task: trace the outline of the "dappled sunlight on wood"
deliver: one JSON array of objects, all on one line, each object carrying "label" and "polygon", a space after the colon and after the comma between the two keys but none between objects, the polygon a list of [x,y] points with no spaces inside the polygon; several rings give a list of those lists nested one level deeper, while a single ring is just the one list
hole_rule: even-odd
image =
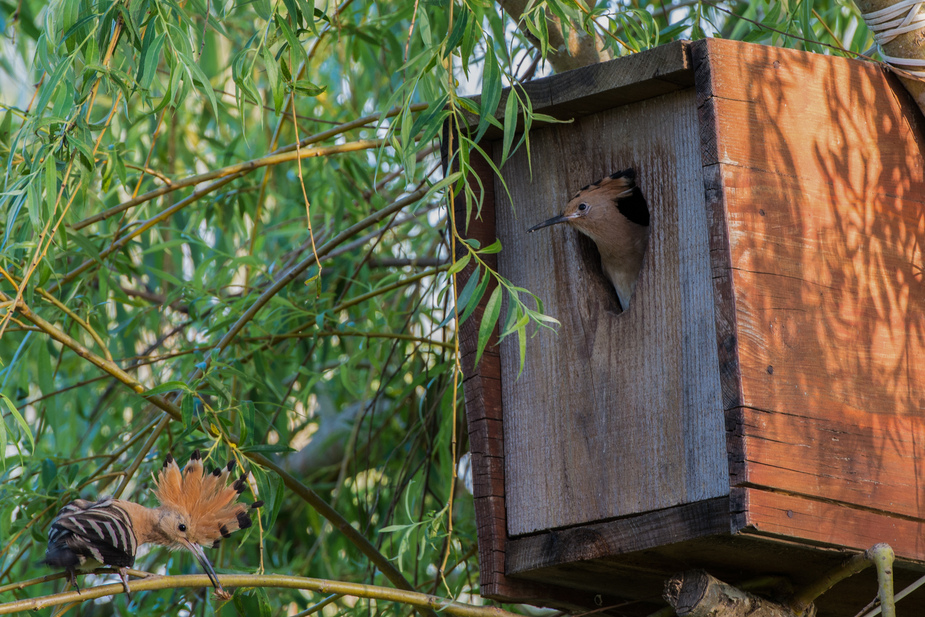
[{"label": "dappled sunlight on wood", "polygon": [[[923,476],[916,461],[925,457],[925,399],[925,289],[922,278],[922,245],[925,240],[925,170],[921,154],[925,146],[920,115],[899,86],[873,65],[837,60],[825,63],[806,63],[799,54],[764,47],[741,94],[715,100],[720,133],[727,147],[721,150],[739,345],[742,392],[742,454],[748,470],[743,482],[820,500],[840,502],[920,519],[923,515]],[[810,539],[838,543],[844,512],[827,505],[827,513],[796,533]],[[781,513],[752,518],[760,530],[774,526]],[[911,547],[904,540],[906,556],[925,556],[925,541]],[[722,62],[739,62],[717,47]],[[791,518],[783,526],[792,531],[801,525]]]}]

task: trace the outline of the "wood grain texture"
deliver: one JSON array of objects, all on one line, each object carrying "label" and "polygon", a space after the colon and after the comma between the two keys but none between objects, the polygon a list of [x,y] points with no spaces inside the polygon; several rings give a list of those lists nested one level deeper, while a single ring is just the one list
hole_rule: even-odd
[{"label": "wood grain texture", "polygon": [[[534,111],[552,116],[561,120],[570,120],[693,86],[693,78],[687,49],[690,43],[686,41],[676,41],[640,53],[534,80],[518,86],[520,96],[529,96]],[[510,88],[504,88],[496,116],[502,118]],[[501,137],[501,130],[491,127],[485,135],[491,140]],[[478,116],[465,114],[466,121],[471,127],[478,125]],[[543,123],[536,123],[533,127],[539,127]]]},{"label": "wood grain texture", "polygon": [[[491,292],[489,288],[484,297],[482,303],[460,328],[460,350],[471,456],[475,508],[478,527],[480,574],[483,593],[501,596],[536,596],[530,589],[521,589],[516,581],[508,585],[504,575],[505,519],[503,449],[501,394],[501,368],[496,346],[497,340],[495,335],[477,365],[475,359],[479,325],[484,309],[484,305]],[[482,217],[472,217],[467,228],[462,229],[466,220],[465,204],[461,196],[455,200],[453,206],[460,233],[479,240],[484,246],[494,241],[495,230],[493,184],[487,180]],[[489,165],[475,153],[470,162],[476,174],[488,180],[492,173]],[[473,263],[457,274],[456,289],[462,290],[474,270]],[[490,267],[496,268],[495,256],[490,255],[485,258]],[[464,249],[457,246],[457,258],[462,258]]]},{"label": "wood grain texture", "polygon": [[730,533],[728,497],[721,497],[612,521],[547,532],[509,540],[507,547],[507,574],[512,575],[561,564],[617,556],[681,542],[700,537]]},{"label": "wood grain texture", "polygon": [[[702,570],[689,570],[677,574],[666,582],[663,596],[679,617],[704,617],[720,615],[728,617],[796,617],[796,613],[787,606],[737,588],[719,580]],[[815,608],[810,606],[806,614],[815,615]]]},{"label": "wood grain texture", "polygon": [[740,408],[742,397],[736,315],[735,292],[732,283],[731,256],[726,222],[728,215],[721,165],[717,164],[718,125],[712,100],[714,93],[713,73],[710,61],[708,43],[699,40],[690,47],[695,76],[702,169],[709,235],[710,266],[713,282],[715,327],[723,408],[725,413],[726,445],[730,487],[739,485],[745,477],[745,442],[742,437]]},{"label": "wood grain texture", "polygon": [[[923,560],[921,526],[925,520],[925,485],[921,461],[925,459],[925,254],[925,139],[922,118],[901,87],[874,65],[792,51],[710,40],[692,45],[704,135],[702,153],[709,192],[715,191],[711,221],[712,265],[716,285],[720,358],[725,346],[734,348],[735,372],[721,371],[729,438],[731,484],[770,489],[742,506],[734,525],[756,524],[784,536],[862,548],[881,540],[891,542],[900,557]],[[777,491],[799,495],[819,520],[772,515],[794,499]]]},{"label": "wood grain texture", "polygon": [[[650,615],[664,605],[660,600],[665,581],[681,568],[702,568],[721,579],[735,585],[769,574],[783,574],[795,587],[808,584],[858,551],[770,534],[765,535],[750,529],[735,536],[718,535],[662,546],[609,558],[604,557],[533,570],[516,576],[541,584],[550,583],[587,591],[603,590],[626,599],[614,613],[621,615]],[[871,568],[840,583],[817,600],[818,614],[825,617],[849,617],[854,615],[877,594],[875,569]],[[897,560],[894,571],[896,589],[901,589],[921,576],[921,565]],[[913,594],[902,601],[904,614],[916,615],[925,610],[925,597]]]},{"label": "wood grain texture", "polygon": [[[495,182],[489,217],[469,231],[485,243],[501,239],[498,267],[513,282],[539,294],[548,312],[563,322],[557,333],[541,329],[528,343],[527,365],[519,380],[516,340],[489,347],[479,366],[473,366],[478,314],[460,331],[474,469],[484,596],[596,608],[601,592],[639,602],[619,609],[628,615],[655,611],[663,580],[682,567],[700,567],[733,584],[759,573],[780,572],[803,584],[849,555],[882,540],[892,543],[898,556],[897,581],[925,563],[925,469],[925,252],[925,121],[895,81],[870,64],[717,39],[690,44],[692,59],[669,93],[648,89],[652,74],[619,75],[598,83],[558,75],[540,86],[537,109],[578,120],[532,131],[533,177],[520,151],[502,169],[514,200]],[[527,235],[525,229],[559,212],[576,189],[618,169],[634,166],[653,215],[650,247],[630,310],[620,314],[593,243],[563,225]],[[855,614],[873,593],[870,573],[839,585],[819,602],[821,614]],[[642,87],[633,103],[607,95]],[[724,531],[722,512],[695,509],[728,501]],[[910,597],[908,611],[924,610],[925,601]],[[479,173],[485,183],[492,181],[486,166]]]},{"label": "wood grain texture", "polygon": [[[472,466],[474,503],[477,525],[480,572],[480,590],[482,595],[501,601],[520,602],[524,601],[571,610],[593,604],[593,594],[550,584],[539,584],[507,577],[505,560],[507,540],[504,483],[502,411],[501,402],[501,370],[497,344],[497,328],[478,363],[474,363],[478,333],[478,327],[488,298],[495,285],[493,281],[484,296],[481,304],[460,329],[460,350]],[[464,237],[477,238],[485,247],[495,240],[493,173],[485,160],[474,154],[471,160],[472,167],[482,179],[485,191],[482,216],[471,218],[468,228],[459,231]],[[474,265],[470,265],[457,274],[457,290],[463,289],[474,269]],[[465,220],[465,204],[459,199],[453,203],[457,223],[462,225]],[[496,255],[487,255],[484,260],[492,268],[497,268]],[[458,248],[457,257],[463,257],[462,249]]]},{"label": "wood grain texture", "polygon": [[[558,332],[541,329],[528,345],[524,375],[502,381],[508,535],[513,536],[640,513],[726,495],[728,485],[706,223],[694,90],[685,90],[582,118],[571,124],[548,127],[532,133],[532,180],[525,153],[521,150],[505,164],[504,173],[513,202],[496,186],[497,233],[504,249],[499,255],[499,271],[515,284],[534,291],[544,302],[546,312],[562,322]],[[564,225],[526,234],[526,228],[560,211],[571,195],[583,185],[626,167],[634,167],[652,215],[649,247],[629,311],[620,314],[615,294],[602,273],[594,243]],[[502,374],[514,377],[518,371],[518,353],[514,339],[501,344]]]},{"label": "wood grain texture", "polygon": [[[735,486],[744,481],[745,467],[745,443],[742,438],[740,414],[742,397],[737,325],[735,292],[732,282],[732,272],[728,265],[731,259],[728,237],[726,230],[727,209],[719,165],[711,164],[703,168],[705,200],[708,212],[710,263],[713,285],[715,326],[718,367],[723,408],[725,412],[726,443],[729,480],[730,486]],[[703,118],[701,114],[701,127],[703,127]]]},{"label": "wood grain texture", "polygon": [[880,542],[889,543],[897,554],[901,549],[906,557],[897,567],[909,567],[909,559],[919,560],[919,569],[925,556],[925,521],[905,519],[865,510],[849,510],[838,504],[757,489],[735,489],[735,499],[745,514],[745,526],[742,531],[743,535],[759,534],[764,536],[785,538],[792,541],[797,539],[824,546],[865,550]]},{"label": "wood grain texture", "polygon": [[925,429],[921,420],[905,417],[893,418],[861,411],[845,411],[836,418],[812,418],[796,415],[780,422],[778,413],[747,409],[743,413],[743,431],[748,456],[744,481],[750,485],[772,487],[853,505],[888,514],[896,514],[922,521],[921,452]]}]

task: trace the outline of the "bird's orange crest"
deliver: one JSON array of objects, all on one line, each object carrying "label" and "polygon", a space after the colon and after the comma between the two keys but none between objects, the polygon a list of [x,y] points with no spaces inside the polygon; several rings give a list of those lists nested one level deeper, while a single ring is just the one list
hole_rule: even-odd
[{"label": "bird's orange crest", "polygon": [[224,467],[215,469],[210,473],[205,472],[200,453],[196,449],[182,472],[176,462],[169,454],[155,480],[155,494],[163,507],[178,513],[188,522],[188,540],[201,545],[211,545],[230,535],[234,531],[252,526],[249,509],[259,507],[263,502],[247,505],[235,501],[246,487],[246,472],[229,485],[228,480],[234,469],[235,464],[233,460]]},{"label": "bird's orange crest", "polygon": [[236,530],[252,526],[249,510],[261,507],[264,503],[258,500],[248,505],[236,501],[246,487],[246,473],[229,485],[229,477],[234,469],[234,461],[206,475],[200,453],[196,449],[182,473],[172,456],[168,454],[163,467],[155,479],[155,493],[162,505],[157,508],[149,508],[133,502],[105,497],[95,502],[79,499],[63,507],[52,522],[45,559],[46,564],[65,569],[72,584],[76,585],[75,572],[89,563],[96,562],[117,567],[127,593],[129,589],[127,568],[133,566],[138,546],[148,543],[159,544],[173,550],[182,548],[192,552],[208,575],[220,598],[229,599],[202,546],[213,546]]}]

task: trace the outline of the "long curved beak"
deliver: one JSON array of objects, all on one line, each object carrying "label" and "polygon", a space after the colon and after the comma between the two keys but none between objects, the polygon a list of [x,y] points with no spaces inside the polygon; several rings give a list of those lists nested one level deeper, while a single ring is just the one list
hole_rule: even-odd
[{"label": "long curved beak", "polygon": [[560,214],[534,226],[527,230],[528,234],[539,229],[556,224],[568,221],[570,217],[565,216],[564,214]]},{"label": "long curved beak", "polygon": [[200,564],[207,574],[214,587],[221,592],[224,593],[224,591],[211,564],[200,545],[188,541],[184,541],[185,547],[192,552]]}]

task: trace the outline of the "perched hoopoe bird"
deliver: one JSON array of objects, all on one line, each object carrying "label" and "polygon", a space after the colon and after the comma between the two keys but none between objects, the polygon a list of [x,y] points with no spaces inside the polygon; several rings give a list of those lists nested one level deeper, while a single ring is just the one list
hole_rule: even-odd
[{"label": "perched hoopoe bird", "polygon": [[567,204],[563,213],[530,228],[528,232],[559,223],[567,223],[592,239],[598,247],[604,272],[613,285],[623,310],[628,308],[642,263],[648,240],[649,230],[649,211],[641,192],[635,181],[635,170],[627,169],[615,173],[581,189]]},{"label": "perched hoopoe bird", "polygon": [[218,594],[227,597],[211,564],[200,545],[217,547],[222,538],[227,538],[234,531],[252,526],[249,510],[263,506],[262,500],[249,505],[235,502],[245,488],[247,473],[243,474],[229,486],[228,479],[235,466],[234,460],[209,474],[205,473],[200,453],[196,449],[182,472],[170,453],[155,480],[155,493],[161,505],[156,508],[150,508],[128,501],[107,497],[95,502],[79,499],[63,507],[51,523],[48,546],[44,561],[48,566],[66,568],[70,583],[76,586],[75,571],[106,565],[118,567],[127,594],[129,590],[126,569],[134,564],[137,548],[144,543],[162,544],[172,550],[184,548],[193,553],[208,575]]}]

